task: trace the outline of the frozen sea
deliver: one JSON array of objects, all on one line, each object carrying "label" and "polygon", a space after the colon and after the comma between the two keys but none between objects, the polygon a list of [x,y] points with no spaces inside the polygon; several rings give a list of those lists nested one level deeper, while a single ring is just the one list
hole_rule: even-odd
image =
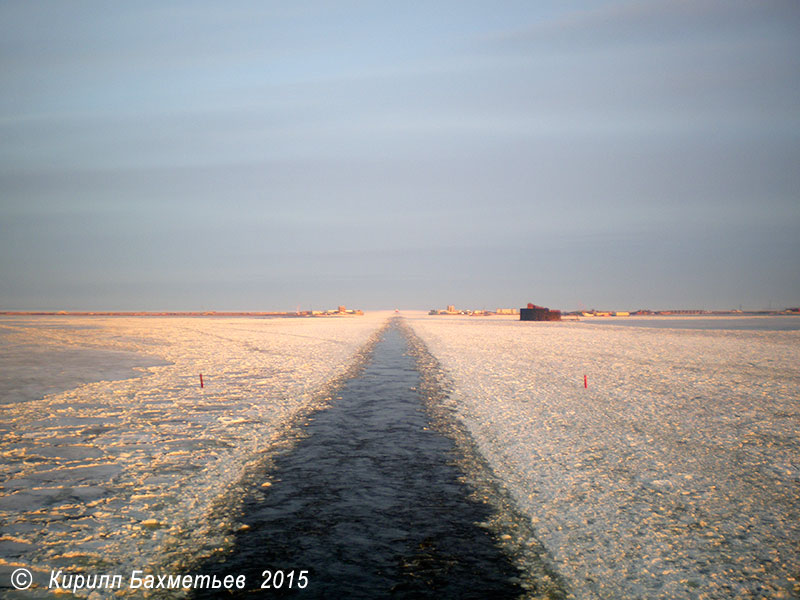
[{"label": "frozen sea", "polygon": [[783,316],[694,316],[690,317],[668,316],[651,316],[584,318],[582,322],[588,324],[611,325],[629,327],[645,327],[659,329],[701,329],[724,330],[777,331],[800,331],[800,316],[792,315]]},{"label": "frozen sea", "polygon": [[449,403],[468,428],[480,450],[533,527],[573,597],[595,599],[676,599],[793,598],[800,592],[800,331],[775,331],[727,320],[727,326],[682,328],[677,321],[639,326],[621,326],[600,320],[588,322],[531,323],[503,317],[471,318],[419,315],[407,321],[437,359],[450,391]]},{"label": "frozen sea", "polygon": [[[656,599],[791,598],[800,595],[800,332],[785,325],[795,320],[677,319],[598,320],[556,323],[524,323],[505,317],[472,318],[405,314],[405,320],[433,355],[443,395],[431,395],[461,424],[509,497],[515,515],[528,521],[551,566],[574,599]],[[241,526],[238,506],[249,469],[286,444],[286,432],[313,409],[325,406],[389,315],[329,319],[1,317],[0,328],[0,586],[7,586],[11,570],[27,566],[44,583],[51,568],[102,573],[123,573],[142,568],[171,573],[230,546]],[[534,542],[509,529],[508,548]],[[34,588],[17,597],[49,597]]]},{"label": "frozen sea", "polygon": [[[225,521],[235,515],[235,493],[226,495],[261,452],[268,451],[299,413],[324,403],[329,386],[348,371],[363,346],[386,319],[386,315],[374,314],[357,317],[298,319],[112,317],[2,317],[0,325],[0,585],[8,585],[10,571],[20,566],[33,570],[35,581],[44,583],[51,568],[80,569],[98,573],[123,573],[142,568],[164,569],[227,544],[236,524]],[[25,592],[25,598],[36,597],[36,589]]]}]

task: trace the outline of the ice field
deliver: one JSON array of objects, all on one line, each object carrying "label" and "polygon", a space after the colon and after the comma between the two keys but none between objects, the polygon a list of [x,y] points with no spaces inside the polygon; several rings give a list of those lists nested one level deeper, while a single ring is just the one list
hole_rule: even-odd
[{"label": "ice field", "polygon": [[[595,321],[523,324],[514,317],[450,317],[405,313],[405,320],[439,362],[445,403],[460,420],[521,513],[530,520],[553,565],[574,599],[654,599],[793,598],[800,592],[800,330],[785,331],[618,326]],[[44,583],[51,568],[118,574],[145,567],[166,572],[181,568],[189,558],[227,547],[237,529],[237,486],[250,464],[279,447],[291,423],[306,411],[322,405],[390,314],[372,313],[359,317],[293,319],[92,317],[0,317],[0,583],[6,587],[11,570],[27,566]],[[38,597],[42,590],[27,590],[24,598]]]},{"label": "ice field", "polygon": [[407,321],[441,363],[452,390],[450,400],[492,467],[535,526],[536,531],[575,598],[631,599],[652,598],[796,598],[800,566],[800,332],[658,329],[585,323],[522,323],[510,317],[472,318],[418,316]]},{"label": "ice field", "polygon": [[384,314],[357,317],[300,319],[7,317],[0,319],[0,455],[0,574],[7,585],[9,571],[20,565],[33,569],[36,581],[46,581],[50,568],[81,568],[100,573],[124,573],[133,568],[169,568],[171,547],[189,554],[224,545],[233,525],[211,509],[224,491],[240,479],[247,462],[270,446],[296,414],[317,401],[330,381],[345,373],[360,348],[385,320]]}]

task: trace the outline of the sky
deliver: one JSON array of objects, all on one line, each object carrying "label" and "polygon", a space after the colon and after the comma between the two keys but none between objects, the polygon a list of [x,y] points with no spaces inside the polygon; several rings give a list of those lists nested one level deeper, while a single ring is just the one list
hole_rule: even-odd
[{"label": "sky", "polygon": [[507,1],[370,2],[40,1],[0,2],[0,310],[285,310],[346,306],[356,308],[520,307],[530,302],[560,309],[773,309],[800,305],[800,2],[763,0],[591,2]]}]

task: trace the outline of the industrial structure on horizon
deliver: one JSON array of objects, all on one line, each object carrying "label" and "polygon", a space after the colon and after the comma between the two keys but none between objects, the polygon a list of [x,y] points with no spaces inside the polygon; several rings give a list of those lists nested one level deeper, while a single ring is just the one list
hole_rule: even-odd
[{"label": "industrial structure on horizon", "polygon": [[482,309],[456,309],[455,305],[449,305],[444,309],[431,309],[428,314],[431,315],[456,315],[479,316],[502,315],[514,315],[518,313],[517,309],[511,308],[498,308],[493,311]]},{"label": "industrial structure on horizon", "polygon": [[528,303],[527,308],[520,308],[520,321],[561,321],[561,310],[550,310],[549,308],[538,306],[532,303]]}]

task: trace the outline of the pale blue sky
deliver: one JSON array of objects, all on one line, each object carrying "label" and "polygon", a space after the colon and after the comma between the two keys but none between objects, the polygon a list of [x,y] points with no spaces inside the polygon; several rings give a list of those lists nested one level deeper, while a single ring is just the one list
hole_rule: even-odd
[{"label": "pale blue sky", "polygon": [[779,308],[800,303],[800,3],[791,1],[647,2],[299,2],[1,2],[0,8],[0,309],[285,309],[335,306],[428,308],[452,303],[472,307],[522,306],[529,301],[559,308]]}]

